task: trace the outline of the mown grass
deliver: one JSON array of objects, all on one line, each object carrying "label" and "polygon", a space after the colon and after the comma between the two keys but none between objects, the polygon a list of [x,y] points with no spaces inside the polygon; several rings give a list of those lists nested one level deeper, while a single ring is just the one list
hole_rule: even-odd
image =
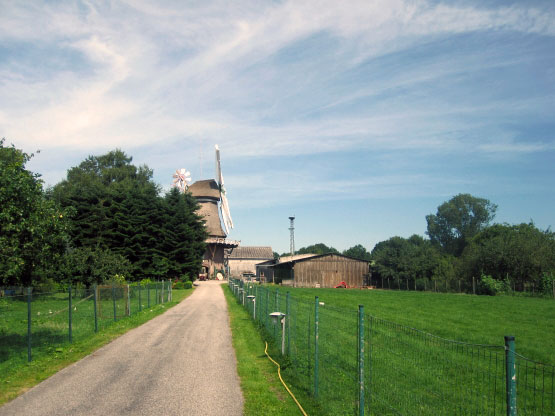
[{"label": "mown grass", "polygon": [[58,293],[36,299],[32,305],[32,362],[27,362],[27,304],[24,298],[15,301],[4,299],[0,300],[0,405],[16,397],[68,365],[77,361],[130,330],[139,326],[177,304],[192,293],[193,289],[172,291],[173,301],[155,305],[153,300],[149,308],[146,299],[140,299],[144,304],[140,312],[137,301],[134,309],[132,300],[132,316],[120,318],[115,322],[111,319],[99,319],[99,333],[94,332],[93,302],[85,296],[80,300],[77,296],[72,305],[73,312],[72,316],[73,342],[69,344],[68,327],[68,302],[67,295]]},{"label": "mown grass", "polygon": [[[319,350],[318,401],[323,409],[319,414],[353,414],[358,410],[357,345],[357,305],[364,304],[366,317],[365,342],[365,405],[368,414],[503,414],[505,405],[504,388],[504,335],[516,335],[518,353],[549,364],[553,358],[555,301],[548,299],[501,297],[482,297],[466,295],[383,291],[324,289],[294,289],[275,286],[249,290],[257,296],[257,319],[277,341],[281,332],[267,320],[267,312],[278,311],[286,312],[286,291],[291,294],[288,322],[289,365],[283,375],[296,389],[310,395],[315,393],[314,330],[314,297],[319,295]],[[553,368],[518,359],[518,414],[550,414],[555,408],[553,393]],[[427,333],[459,341],[451,343]],[[460,343],[498,345],[493,348]]]},{"label": "mown grass", "polygon": [[[226,285],[222,287],[227,301],[233,340],[233,344],[236,354],[238,366],[238,373],[241,380],[241,387],[244,398],[244,416],[270,415],[277,416],[288,416],[302,414],[279,380],[277,373],[277,368],[266,356],[264,352],[266,339],[270,340],[269,353],[273,358],[279,360],[279,353],[271,339],[263,332],[261,327],[254,322],[247,311],[237,301]],[[309,398],[298,391],[293,392],[309,414],[316,414],[315,405]]]},{"label": "mown grass", "polygon": [[280,292],[290,291],[293,296],[313,303],[316,295],[326,306],[354,310],[360,304],[364,305],[366,314],[428,332],[441,337],[469,343],[503,345],[505,335],[515,335],[517,352],[531,359],[555,365],[555,300],[547,298],[518,297],[506,296],[476,296],[472,295],[378,290],[307,289],[279,287]]}]

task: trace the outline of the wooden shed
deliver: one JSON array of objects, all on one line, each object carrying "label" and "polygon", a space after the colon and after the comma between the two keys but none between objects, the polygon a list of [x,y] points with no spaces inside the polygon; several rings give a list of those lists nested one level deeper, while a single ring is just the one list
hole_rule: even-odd
[{"label": "wooden shed", "polygon": [[367,285],[367,281],[369,270],[369,262],[338,254],[328,253],[329,254],[318,255],[282,262],[274,265],[274,282],[297,287],[305,287],[312,288],[316,287],[327,288],[332,288],[342,282],[346,282],[349,287],[362,287]]},{"label": "wooden shed", "polygon": [[274,275],[274,266],[278,261],[273,259],[256,264],[256,276],[260,283],[273,283]]}]

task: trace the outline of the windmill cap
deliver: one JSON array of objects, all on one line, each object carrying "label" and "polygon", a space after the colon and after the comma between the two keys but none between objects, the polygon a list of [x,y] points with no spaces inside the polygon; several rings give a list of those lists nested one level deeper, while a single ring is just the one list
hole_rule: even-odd
[{"label": "windmill cap", "polygon": [[213,198],[217,200],[221,199],[220,198],[220,189],[217,183],[213,178],[208,180],[200,180],[195,182],[189,186],[189,190],[194,197],[204,197]]}]

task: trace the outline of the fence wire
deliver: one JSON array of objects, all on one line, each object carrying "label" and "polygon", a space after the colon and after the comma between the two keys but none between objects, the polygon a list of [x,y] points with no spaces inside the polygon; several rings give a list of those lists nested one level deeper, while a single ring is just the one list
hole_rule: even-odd
[{"label": "fence wire", "polygon": [[145,286],[138,285],[85,287],[73,288],[62,291],[48,292],[33,291],[32,288],[0,288],[0,374],[7,374],[12,364],[30,361],[37,355],[45,355],[55,356],[60,353],[73,342],[85,339],[102,330],[115,321],[157,304],[171,300],[170,281],[152,283]]},{"label": "fence wire", "polygon": [[[291,386],[312,396],[319,405],[323,415],[504,415],[513,414],[507,411],[507,347],[503,345],[485,345],[465,343],[446,339],[412,328],[369,315],[362,315],[363,332],[360,328],[359,313],[355,308],[349,310],[332,307],[316,299],[312,302],[294,296],[274,288],[233,280],[229,288],[280,348],[283,341],[285,370],[283,374]],[[514,353],[516,377],[516,411],[521,415],[555,415],[554,394],[555,367],[551,365],[533,361]],[[269,315],[274,312],[285,313],[284,332],[279,322],[273,322]]]}]

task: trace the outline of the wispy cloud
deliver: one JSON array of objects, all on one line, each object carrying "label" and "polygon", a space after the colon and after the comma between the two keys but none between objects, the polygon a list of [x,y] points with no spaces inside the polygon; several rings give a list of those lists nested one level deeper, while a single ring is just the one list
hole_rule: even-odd
[{"label": "wispy cloud", "polygon": [[[162,177],[197,155],[200,143],[219,143],[232,169],[246,160],[325,154],[368,154],[394,159],[396,152],[408,152],[423,165],[435,164],[441,158],[533,154],[553,150],[553,138],[533,133],[517,136],[514,125],[526,117],[526,123],[549,123],[550,109],[555,105],[553,59],[544,53],[555,45],[555,8],[524,5],[487,7],[421,0],[411,1],[310,1],[258,2],[248,0],[237,2],[204,2],[195,6],[178,3],[114,2],[5,3],[0,20],[0,104],[0,135],[31,151],[40,147],[47,152],[98,153],[118,146],[131,154],[138,153]],[[397,175],[388,172],[361,182],[355,177],[335,182],[312,176],[306,169],[289,178],[288,197],[324,195],[328,198],[356,198],[358,189],[372,190],[374,196],[453,188],[460,184],[454,176],[445,179],[449,185],[440,184],[431,174],[412,169]],[[249,180],[231,175],[231,183],[252,190],[255,183],[272,193],[285,187],[275,176],[251,176]],[[60,170],[44,161],[41,167],[52,171],[44,176],[53,181]],[[532,68],[538,73],[524,78]]]}]

